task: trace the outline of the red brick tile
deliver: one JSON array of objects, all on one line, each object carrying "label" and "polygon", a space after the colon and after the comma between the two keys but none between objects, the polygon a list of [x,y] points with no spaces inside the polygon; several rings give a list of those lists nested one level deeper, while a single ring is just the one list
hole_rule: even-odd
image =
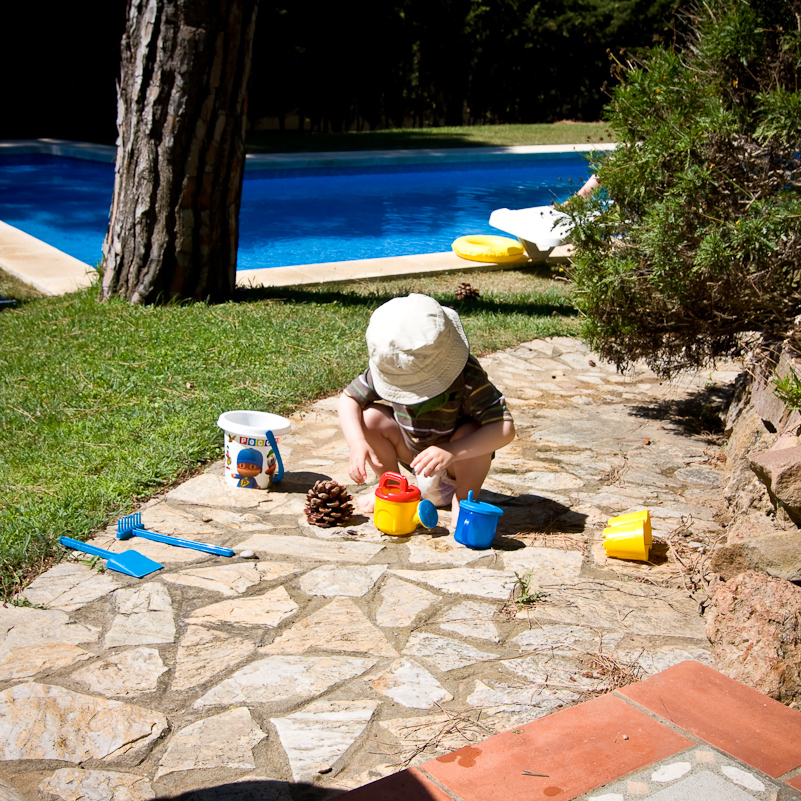
[{"label": "red brick tile", "polygon": [[[424,764],[420,768],[465,801],[508,801],[512,799],[539,798],[565,801],[694,745],[691,741],[640,712],[622,700],[609,695],[561,711]],[[546,774],[547,778],[522,775],[523,769]]]},{"label": "red brick tile", "polygon": [[801,776],[797,776],[794,778],[786,781],[786,784],[796,789],[801,790]]},{"label": "red brick tile", "polygon": [[415,768],[411,768],[391,775],[338,796],[343,801],[454,801],[454,799],[430,781]]},{"label": "red brick tile", "polygon": [[697,662],[687,661],[674,666],[640,683],[627,686],[617,691],[668,721],[771,776],[778,777],[801,765],[801,713],[788,707]]}]

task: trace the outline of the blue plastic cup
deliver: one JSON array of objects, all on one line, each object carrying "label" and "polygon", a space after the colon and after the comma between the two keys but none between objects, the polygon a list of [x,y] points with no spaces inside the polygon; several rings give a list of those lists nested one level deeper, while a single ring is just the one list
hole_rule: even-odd
[{"label": "blue plastic cup", "polygon": [[469,548],[481,550],[490,548],[493,542],[499,517],[503,514],[503,510],[496,506],[486,503],[473,500],[473,492],[469,491],[467,500],[460,501],[460,508],[459,517],[455,534],[455,540]]}]

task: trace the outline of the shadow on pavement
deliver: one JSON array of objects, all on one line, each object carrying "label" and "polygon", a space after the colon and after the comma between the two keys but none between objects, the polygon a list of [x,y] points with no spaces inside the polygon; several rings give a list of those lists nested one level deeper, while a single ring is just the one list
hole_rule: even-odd
[{"label": "shadow on pavement", "polygon": [[307,471],[295,471],[287,470],[281,481],[273,484],[270,488],[270,492],[275,494],[284,493],[288,493],[305,492],[312,487],[318,481],[326,481],[331,480],[330,476],[322,473]]},{"label": "shadow on pavement", "polygon": [[[498,524],[498,533],[512,537],[531,534],[576,534],[584,532],[586,527],[587,515],[577,512],[557,501],[537,495],[526,493],[512,498],[483,490],[481,499],[499,506],[505,511]],[[513,550],[524,546],[516,540],[497,537],[495,547],[505,550]]]},{"label": "shadow on pavement", "polygon": [[234,782],[186,791],[177,795],[160,795],[152,801],[325,801],[343,793],[341,791],[304,783],[295,783],[270,779],[257,780],[257,779]]},{"label": "shadow on pavement", "polygon": [[707,437],[712,440],[722,433],[724,428],[722,415],[731,397],[732,387],[711,386],[692,393],[681,399],[668,399],[656,401],[652,403],[631,406],[629,413],[634,416],[652,420],[662,420],[670,423],[676,428],[687,434]]}]

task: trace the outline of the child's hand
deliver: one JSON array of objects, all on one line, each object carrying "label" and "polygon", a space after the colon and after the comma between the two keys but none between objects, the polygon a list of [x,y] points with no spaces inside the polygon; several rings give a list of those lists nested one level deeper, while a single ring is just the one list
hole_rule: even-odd
[{"label": "child's hand", "polygon": [[428,477],[448,468],[454,462],[454,455],[447,450],[439,446],[430,446],[424,450],[413,459],[410,465],[416,474]]},{"label": "child's hand", "polygon": [[351,447],[349,458],[349,474],[355,483],[360,484],[364,484],[367,479],[367,463],[371,464],[380,470],[383,466],[373,450],[366,441],[357,445]]}]

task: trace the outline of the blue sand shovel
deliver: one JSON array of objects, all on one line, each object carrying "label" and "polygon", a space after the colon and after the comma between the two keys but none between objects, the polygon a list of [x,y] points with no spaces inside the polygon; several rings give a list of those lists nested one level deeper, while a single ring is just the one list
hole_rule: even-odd
[{"label": "blue sand shovel", "polygon": [[162,565],[133,550],[128,550],[121,553],[116,553],[106,550],[66,537],[59,537],[59,543],[68,548],[104,558],[107,560],[106,565],[107,569],[138,578],[143,577],[162,568]]},{"label": "blue sand shovel", "polygon": [[141,513],[138,512],[118,519],[117,538],[125,540],[135,536],[170,545],[188,548],[228,557],[234,556],[234,551],[229,548],[216,546],[156,533],[144,529],[141,519]]}]

